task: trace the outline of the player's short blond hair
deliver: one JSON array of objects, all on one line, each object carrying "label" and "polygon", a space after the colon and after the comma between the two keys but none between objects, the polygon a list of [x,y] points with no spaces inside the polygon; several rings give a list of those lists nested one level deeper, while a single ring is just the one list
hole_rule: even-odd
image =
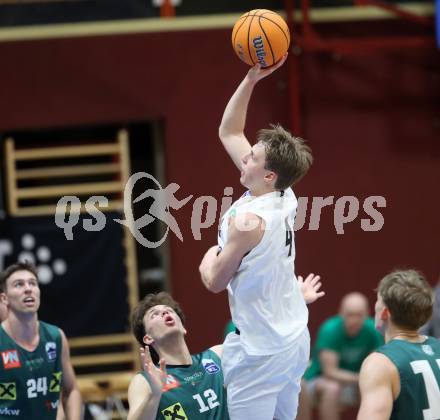
[{"label": "player's short blond hair", "polygon": [[389,309],[392,322],[397,326],[413,330],[417,330],[427,322],[432,315],[434,298],[432,289],[429,284],[421,273],[415,270],[396,270],[385,276],[380,282],[378,288],[378,292],[387,308]]},{"label": "player's short blond hair", "polygon": [[270,129],[263,129],[258,132],[257,141],[262,143],[265,148],[265,169],[275,172],[277,175],[277,180],[275,186],[276,190],[283,190],[290,187],[301,179],[308,171],[313,161],[311,150],[302,138],[293,136],[281,126],[272,124]]}]

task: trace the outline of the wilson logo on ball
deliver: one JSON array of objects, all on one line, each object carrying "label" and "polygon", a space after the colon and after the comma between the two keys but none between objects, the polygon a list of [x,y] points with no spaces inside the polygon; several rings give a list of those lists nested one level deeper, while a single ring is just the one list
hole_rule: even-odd
[{"label": "wilson logo on ball", "polygon": [[283,18],[276,13],[272,11],[264,9],[256,9],[248,12],[241,16],[235,24],[232,33],[232,43],[234,50],[240,59],[249,65],[254,66],[257,62],[263,67],[267,67],[276,63],[285,55],[288,50],[290,42],[290,35],[288,27]]},{"label": "wilson logo on ball", "polygon": [[266,54],[265,52],[263,40],[261,37],[256,37],[258,38],[254,38],[253,43],[258,61],[262,67],[267,67],[267,62],[266,64],[265,59]]}]

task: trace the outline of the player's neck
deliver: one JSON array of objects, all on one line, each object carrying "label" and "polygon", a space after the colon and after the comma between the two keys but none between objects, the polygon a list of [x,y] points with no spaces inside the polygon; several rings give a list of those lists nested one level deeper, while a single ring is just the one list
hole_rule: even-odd
[{"label": "player's neck", "polygon": [[425,336],[420,335],[417,330],[409,330],[394,326],[390,326],[390,327],[386,332],[385,337],[385,341],[388,342],[395,339],[398,339],[406,341],[418,343],[418,342],[422,342],[425,340]]},{"label": "player's neck", "polygon": [[165,342],[158,346],[156,344],[156,350],[158,353],[160,358],[165,360],[167,365],[189,365],[192,363],[192,359],[184,338],[180,336],[176,337],[171,337]]},{"label": "player's neck", "polygon": [[8,318],[4,321],[3,326],[8,335],[18,344],[27,350],[32,351],[35,349],[39,341],[39,324],[37,314],[18,314],[10,311]]},{"label": "player's neck", "polygon": [[277,191],[273,188],[268,186],[262,186],[264,187],[260,187],[252,189],[249,190],[251,195],[251,196],[256,197],[266,194],[271,193]]}]

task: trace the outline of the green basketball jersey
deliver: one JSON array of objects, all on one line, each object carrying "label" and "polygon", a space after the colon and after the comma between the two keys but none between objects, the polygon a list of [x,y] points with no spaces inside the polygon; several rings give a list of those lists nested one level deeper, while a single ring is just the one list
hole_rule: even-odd
[{"label": "green basketball jersey", "polygon": [[61,355],[62,347],[61,335],[58,327],[39,321],[39,328],[40,341],[36,349],[32,352],[27,351],[17,344],[5,331],[0,324],[0,419],[47,420],[56,418],[61,387],[62,365]]},{"label": "green basketball jersey", "polygon": [[[163,390],[156,419],[165,420],[196,420],[200,419],[219,420],[229,420],[227,408],[226,395],[220,358],[212,351],[208,349],[201,353],[192,356],[192,364],[183,366],[167,365],[167,382]],[[146,378],[145,372],[140,373]]]},{"label": "green basketball jersey", "polygon": [[430,337],[422,343],[413,343],[396,339],[391,341],[375,351],[385,355],[391,360],[398,370],[400,378],[401,390],[399,396],[394,402],[392,411],[391,420],[436,420],[440,419],[440,340]]}]

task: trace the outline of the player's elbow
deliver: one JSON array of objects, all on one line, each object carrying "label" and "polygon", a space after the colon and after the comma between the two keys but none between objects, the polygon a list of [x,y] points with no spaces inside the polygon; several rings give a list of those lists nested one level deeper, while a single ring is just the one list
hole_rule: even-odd
[{"label": "player's elbow", "polygon": [[204,283],[207,290],[215,294],[217,294],[223,291],[225,288],[211,279],[205,282]]},{"label": "player's elbow", "polygon": [[229,133],[227,129],[221,126],[219,128],[218,135],[222,144],[224,145],[228,143]]},{"label": "player's elbow", "polygon": [[219,128],[218,133],[221,143],[225,146],[230,143],[233,142],[236,136],[240,135],[240,132],[238,132],[232,128],[227,125],[222,123]]},{"label": "player's elbow", "polygon": [[213,293],[216,294],[217,294],[225,290],[225,288],[224,287],[220,287],[216,285],[212,285],[208,290]]}]

